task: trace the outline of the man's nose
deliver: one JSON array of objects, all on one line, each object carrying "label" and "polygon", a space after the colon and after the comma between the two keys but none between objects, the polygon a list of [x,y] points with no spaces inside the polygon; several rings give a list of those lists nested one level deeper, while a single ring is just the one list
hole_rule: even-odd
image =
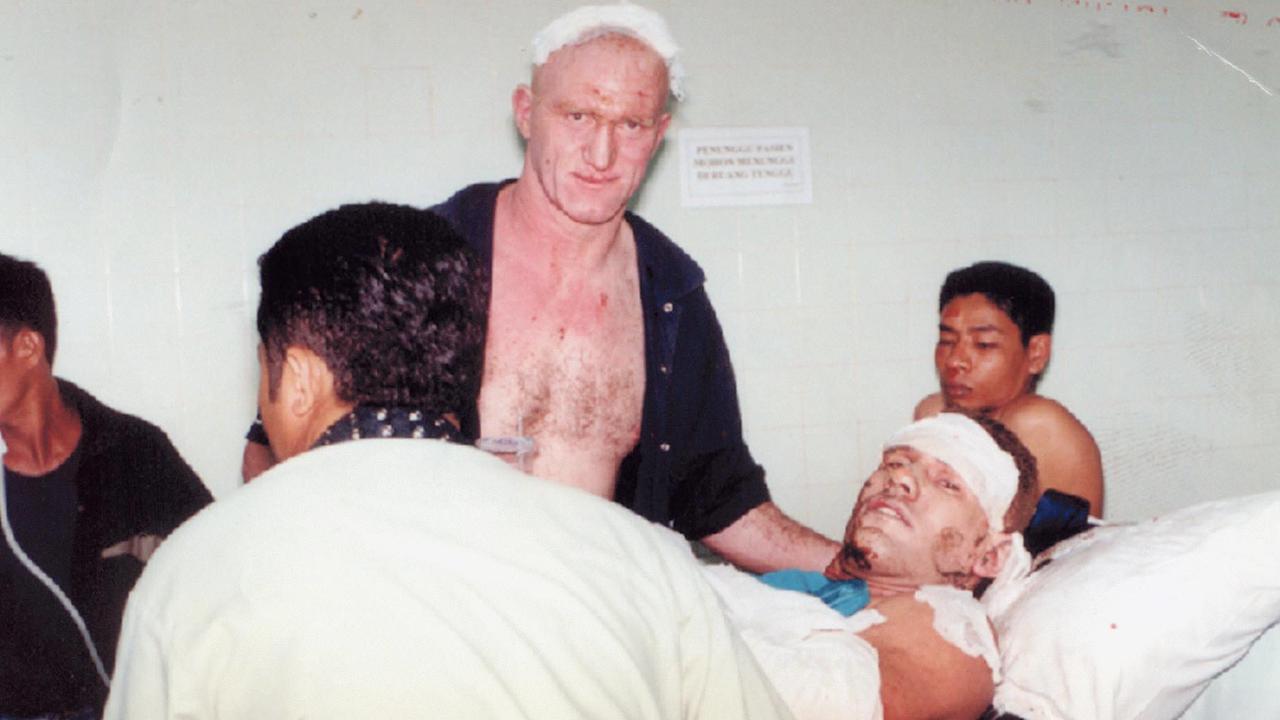
[{"label": "man's nose", "polygon": [[944,366],[953,369],[966,369],[970,366],[971,358],[971,354],[969,349],[965,343],[958,341],[955,345],[951,346],[945,357]]},{"label": "man's nose", "polygon": [[613,125],[608,122],[600,122],[596,126],[584,151],[585,159],[589,166],[598,171],[603,171],[611,167],[616,155],[616,145]]},{"label": "man's nose", "polygon": [[918,487],[918,483],[909,468],[901,468],[889,472],[889,489],[895,494],[909,498],[913,498],[917,495]]}]

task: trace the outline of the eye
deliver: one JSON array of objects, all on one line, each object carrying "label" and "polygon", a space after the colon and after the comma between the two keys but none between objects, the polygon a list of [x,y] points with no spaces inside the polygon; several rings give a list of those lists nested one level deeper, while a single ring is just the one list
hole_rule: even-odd
[{"label": "eye", "polygon": [[959,491],[961,486],[960,486],[959,481],[948,475],[940,475],[937,481],[940,486],[949,491]]},{"label": "eye", "polygon": [[587,114],[583,112],[579,111],[571,111],[567,113],[567,117],[572,121],[576,123],[582,122],[587,118]]},{"label": "eye", "polygon": [[975,347],[981,350],[989,350],[997,348],[998,344],[994,342],[987,341],[975,342]]}]

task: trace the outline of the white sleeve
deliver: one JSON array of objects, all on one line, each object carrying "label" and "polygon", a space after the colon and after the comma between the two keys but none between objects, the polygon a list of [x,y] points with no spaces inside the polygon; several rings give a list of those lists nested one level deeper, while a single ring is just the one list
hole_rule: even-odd
[{"label": "white sleeve", "polygon": [[727,618],[714,590],[706,582],[684,539],[663,528],[663,539],[673,550],[667,557],[668,578],[677,599],[679,646],[682,717],[691,720],[723,720],[727,718],[742,718],[746,720],[788,720],[793,716],[768,680],[750,651]]},{"label": "white sleeve", "polygon": [[103,720],[127,720],[133,718],[166,718],[170,715],[167,700],[166,665],[165,654],[156,635],[149,626],[148,617],[138,609],[142,603],[135,592],[128,602],[118,643],[111,687],[104,711]]},{"label": "white sleeve", "polygon": [[798,720],[879,720],[883,717],[878,659],[876,649],[856,633],[885,620],[878,611],[867,609],[846,618],[808,594],[771,588],[755,578],[727,566],[705,567],[706,576],[726,607],[726,612],[775,688]]}]

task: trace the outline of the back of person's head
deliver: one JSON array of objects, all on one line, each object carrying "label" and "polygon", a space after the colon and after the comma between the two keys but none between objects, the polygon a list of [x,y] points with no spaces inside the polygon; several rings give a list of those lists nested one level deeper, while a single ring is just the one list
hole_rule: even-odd
[{"label": "back of person's head", "polygon": [[940,291],[938,308],[940,312],[955,298],[980,293],[1007,315],[1019,329],[1022,343],[1025,347],[1032,336],[1052,333],[1055,314],[1055,295],[1053,289],[1038,273],[1019,266],[999,261],[983,261],[951,272],[947,275]]},{"label": "back of person's head", "polygon": [[55,304],[50,282],[45,272],[34,263],[0,253],[0,338],[8,343],[17,332],[25,328],[35,331],[43,337],[45,358],[52,367],[57,341],[57,325]]},{"label": "back of person's head", "polygon": [[259,259],[262,290],[256,323],[265,350],[271,396],[278,390],[282,361],[289,346],[305,348],[323,359],[332,374],[337,398],[347,403],[413,407],[438,412],[460,411],[478,388],[488,288],[487,271],[449,224],[432,212],[398,205],[372,203],[339,207],[291,229]]},{"label": "back of person's head", "polygon": [[1040,494],[1040,485],[1035,457],[1015,433],[1002,423],[988,415],[972,412],[950,410],[947,412],[961,412],[978,424],[992,437],[998,447],[1011,456],[1018,471],[1018,482],[1016,491],[1004,515],[1004,532],[1013,533],[1025,530],[1034,514]]}]

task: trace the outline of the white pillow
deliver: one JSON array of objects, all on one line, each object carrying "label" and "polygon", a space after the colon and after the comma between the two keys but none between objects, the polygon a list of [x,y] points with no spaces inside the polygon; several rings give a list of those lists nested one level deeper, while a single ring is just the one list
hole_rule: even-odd
[{"label": "white pillow", "polygon": [[1174,718],[1186,709],[1210,680],[1244,655],[1254,640],[1280,617],[1280,491],[1196,505],[1140,524],[1099,527],[1050,550],[1051,563],[1001,591],[991,607],[1001,649],[1004,678],[996,690],[995,707],[1030,719],[1090,720]]}]

